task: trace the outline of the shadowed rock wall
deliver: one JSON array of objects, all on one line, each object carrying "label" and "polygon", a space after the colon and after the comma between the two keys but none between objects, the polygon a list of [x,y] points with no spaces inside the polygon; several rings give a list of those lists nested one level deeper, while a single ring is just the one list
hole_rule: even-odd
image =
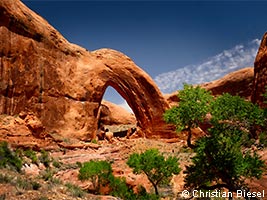
[{"label": "shadowed rock wall", "polygon": [[264,97],[261,95],[265,93],[265,88],[267,85],[267,33],[265,33],[263,37],[257,54],[254,65],[254,83],[253,87],[252,100],[253,102],[258,104],[262,107],[267,107],[267,104],[264,104]]}]

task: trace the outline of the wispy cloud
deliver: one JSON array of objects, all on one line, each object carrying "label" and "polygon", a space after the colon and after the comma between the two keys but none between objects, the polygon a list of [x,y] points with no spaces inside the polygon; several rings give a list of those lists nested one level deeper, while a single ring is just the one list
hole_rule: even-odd
[{"label": "wispy cloud", "polygon": [[174,71],[163,73],[155,77],[156,84],[159,86],[160,90],[164,93],[170,93],[182,88],[184,83],[193,84],[198,84],[215,80],[233,71],[246,67],[253,66],[254,60],[260,44],[260,39],[256,39],[246,44],[236,45],[233,49],[225,50],[221,53],[210,58],[205,61],[198,64],[190,65],[180,68]]}]

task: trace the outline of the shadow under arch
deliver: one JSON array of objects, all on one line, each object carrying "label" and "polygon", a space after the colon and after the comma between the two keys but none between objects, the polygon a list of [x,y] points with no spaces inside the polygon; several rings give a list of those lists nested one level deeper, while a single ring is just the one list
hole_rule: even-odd
[{"label": "shadow under arch", "polygon": [[107,87],[110,86],[114,88],[126,101],[132,110],[137,120],[137,125],[143,133],[145,137],[150,137],[158,135],[165,137],[173,137],[174,132],[163,120],[163,115],[165,111],[169,106],[162,94],[150,76],[140,68],[128,57],[117,51],[109,49],[100,49],[92,52],[103,65],[98,73],[97,84],[98,91],[93,94],[94,100],[100,104],[101,102]]}]

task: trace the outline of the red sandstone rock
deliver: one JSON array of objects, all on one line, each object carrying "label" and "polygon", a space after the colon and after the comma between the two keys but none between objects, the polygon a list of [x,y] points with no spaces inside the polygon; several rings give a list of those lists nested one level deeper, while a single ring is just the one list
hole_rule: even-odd
[{"label": "red sandstone rock", "polygon": [[229,93],[232,95],[238,95],[245,98],[250,99],[253,85],[254,71],[252,67],[248,67],[250,68],[244,68],[233,72],[226,75],[220,79],[207,83],[200,85],[204,88],[212,92],[213,95],[220,95],[224,93]]},{"label": "red sandstone rock", "polygon": [[103,49],[92,52],[76,45],[70,43],[56,30],[46,21],[28,8],[24,4],[18,0],[0,0],[0,75],[1,79],[0,86],[0,114],[16,115],[23,111],[30,112],[37,116],[48,133],[55,131],[66,137],[73,137],[83,139],[87,139],[95,137],[100,117],[100,107],[102,98],[107,87],[110,86],[116,89],[120,95],[124,98],[132,109],[136,117],[137,124],[147,137],[151,137],[155,135],[170,137],[173,131],[162,121],[162,115],[168,107],[167,103],[159,90],[151,78],[128,57],[117,51],[109,49]]},{"label": "red sandstone rock", "polygon": [[[40,135],[36,135],[36,132],[32,132],[32,131],[24,120],[17,116],[0,115],[0,141],[7,141],[13,145],[11,146],[17,147],[21,147],[25,149],[29,148],[37,150],[42,149],[40,148],[47,149],[51,149],[58,148],[58,147],[52,139],[48,137],[44,138],[40,138]],[[38,127],[37,125],[38,128],[40,124],[33,120],[34,121],[30,121],[30,125],[35,127],[37,123]]]},{"label": "red sandstone rock", "polygon": [[254,80],[252,98],[252,102],[256,103],[263,107],[267,107],[267,104],[264,103],[265,100],[263,96],[262,96],[266,91],[265,87],[267,86],[267,33],[265,33],[263,37],[257,54],[254,65]]},{"label": "red sandstone rock", "polygon": [[27,126],[31,131],[35,137],[39,137],[39,138],[43,136],[39,135],[43,132],[45,128],[44,127],[41,122],[34,114],[30,113],[31,114],[28,114],[24,120]]},{"label": "red sandstone rock", "polygon": [[108,125],[127,124],[136,124],[136,120],[134,114],[127,111],[123,108],[117,105],[107,101],[103,100],[101,103],[101,110],[100,119],[103,124]]}]

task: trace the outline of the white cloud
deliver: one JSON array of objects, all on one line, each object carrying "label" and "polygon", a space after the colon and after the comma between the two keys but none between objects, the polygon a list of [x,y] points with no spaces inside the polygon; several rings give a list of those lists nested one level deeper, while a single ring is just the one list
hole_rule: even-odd
[{"label": "white cloud", "polygon": [[255,39],[250,42],[246,44],[241,44],[237,45],[231,49],[222,51],[223,52],[212,57],[203,62],[197,64],[185,66],[174,71],[163,73],[154,78],[157,84],[163,93],[170,93],[182,88],[183,83],[193,84],[197,84],[211,81],[219,78],[233,71],[246,67],[253,66],[254,60],[259,47],[261,41],[259,39]]}]

